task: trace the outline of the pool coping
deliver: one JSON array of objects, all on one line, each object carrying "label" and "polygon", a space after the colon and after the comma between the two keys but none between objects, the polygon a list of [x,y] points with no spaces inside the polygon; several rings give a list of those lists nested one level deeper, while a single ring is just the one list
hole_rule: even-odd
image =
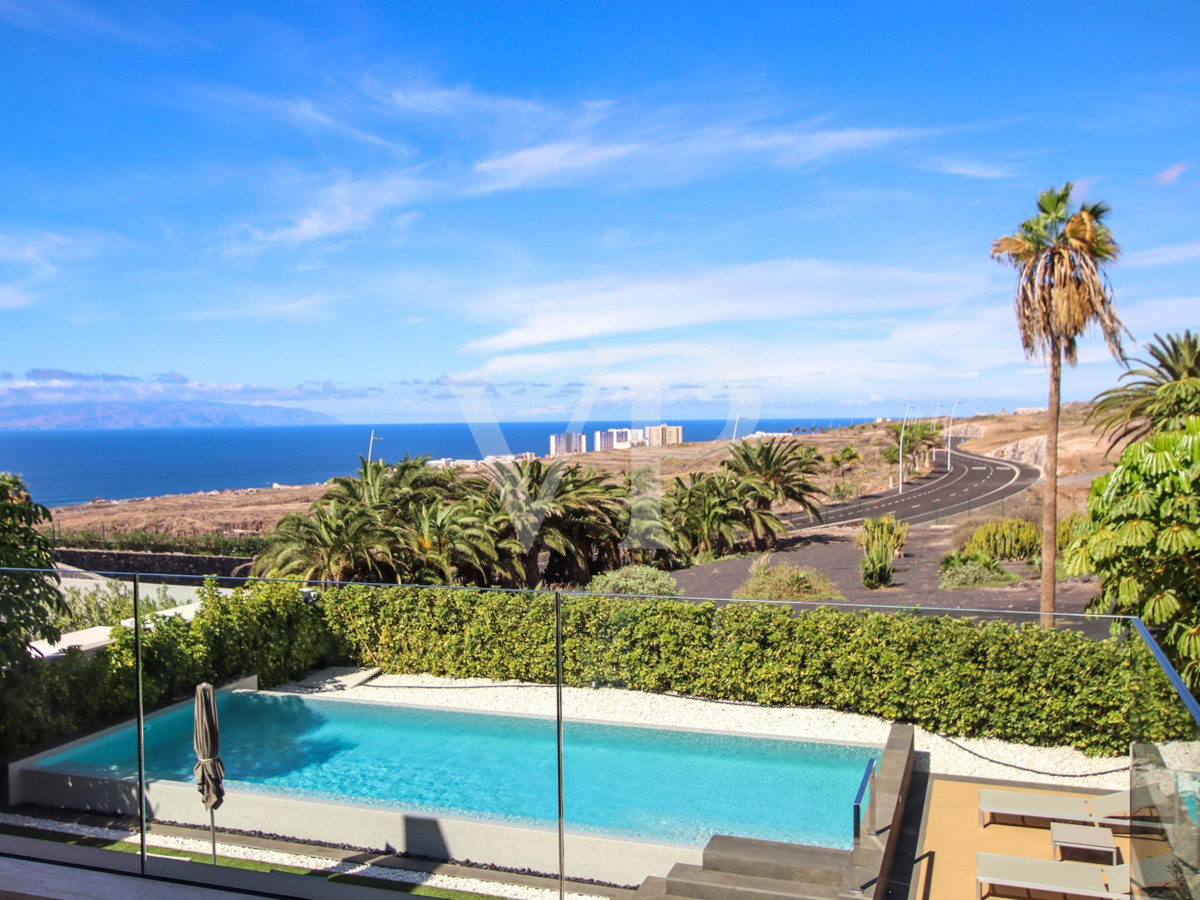
[{"label": "pool coping", "polygon": [[[625,719],[571,716],[563,715],[563,722],[685,732],[757,739],[849,746],[874,749],[882,753],[886,746],[886,739],[877,742],[846,739],[830,740],[812,737],[741,730],[710,728],[630,721]],[[356,703],[424,710],[433,710],[458,713],[556,721],[556,715],[531,712],[484,710],[476,708],[401,702],[382,699],[341,697],[332,692],[328,697],[319,693],[263,690],[256,693],[272,696],[298,697],[333,703]],[[813,707],[765,707],[751,703],[734,703],[738,707],[769,709],[809,709]],[[682,699],[724,703],[729,701],[712,701],[680,694],[663,694]],[[491,688],[505,686],[501,684],[487,686]],[[536,685],[540,687],[553,687],[549,685]],[[514,687],[524,683],[512,683]]]}]

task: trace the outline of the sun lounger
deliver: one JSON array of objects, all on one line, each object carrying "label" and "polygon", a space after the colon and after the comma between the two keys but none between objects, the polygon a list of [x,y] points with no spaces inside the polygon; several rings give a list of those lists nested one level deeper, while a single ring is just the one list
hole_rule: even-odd
[{"label": "sun lounger", "polygon": [[980,826],[985,828],[992,816],[1001,815],[1056,821],[1109,825],[1129,823],[1129,793],[1125,791],[1090,797],[1068,796],[1046,793],[983,789],[980,793],[979,820]]},{"label": "sun lounger", "polygon": [[989,896],[996,887],[1049,892],[1072,898],[1099,898],[1103,900],[1124,900],[1129,897],[1129,866],[1101,866],[1070,862],[1062,862],[986,853],[977,853],[977,883],[979,900]]}]

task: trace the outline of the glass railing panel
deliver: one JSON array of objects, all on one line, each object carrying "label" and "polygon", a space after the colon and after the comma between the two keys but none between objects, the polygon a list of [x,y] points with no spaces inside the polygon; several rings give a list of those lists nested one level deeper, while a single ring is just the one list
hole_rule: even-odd
[{"label": "glass railing panel", "polygon": [[1129,788],[1132,838],[1130,860],[1135,888],[1149,895],[1176,897],[1199,897],[1200,889],[1200,828],[1197,811],[1197,799],[1200,789],[1200,708],[1170,663],[1170,659],[1147,628],[1138,620],[1131,629],[1131,642],[1134,646],[1130,679],[1131,715],[1131,770]]},{"label": "glass railing panel", "polygon": [[[553,593],[542,592],[254,580],[205,587],[191,625],[191,638],[205,662],[172,692],[177,702],[147,719],[146,746],[153,833],[166,835],[193,860],[181,875],[179,862],[151,860],[153,872],[219,884],[232,876],[212,871],[209,828],[214,826],[219,870],[262,854],[249,835],[272,834],[276,865],[375,880],[427,881],[429,859],[475,865],[480,892],[496,877],[491,868],[556,875],[558,868],[556,713]],[[194,781],[194,688],[198,679],[215,684],[225,796],[211,816]]]},{"label": "glass railing panel", "polygon": [[[902,796],[917,809],[918,825],[928,788],[946,843],[938,852],[962,858],[939,877],[975,870],[977,852],[1054,857],[1047,821],[981,817],[985,791],[1043,792],[1073,804],[1122,789],[1129,779],[1129,629],[1112,618],[1059,614],[1051,629],[1037,612],[667,598],[600,597],[573,593],[565,601],[565,804],[568,875],[634,885],[675,865],[702,866],[705,845],[718,866],[727,838],[807,845],[823,869],[840,858],[842,888],[867,887],[885,858],[897,858]],[[731,742],[710,761],[701,749],[673,747],[658,764],[651,753],[632,754],[627,774],[619,763],[595,764],[585,759],[599,740],[578,722],[612,721],[647,732],[649,727],[719,745],[732,733],[750,743]],[[626,871],[600,874],[579,848],[587,831],[618,834],[641,854],[647,846],[661,851],[661,859],[634,862],[635,852],[620,855]],[[610,797],[645,797],[672,786],[674,778],[699,787],[719,808],[711,820],[696,824],[709,811],[676,794],[661,809],[625,807],[606,812]],[[783,743],[821,745],[780,785],[756,768],[764,751]],[[880,767],[861,800],[858,839],[854,834],[856,791],[868,758],[878,758]],[[672,831],[683,810],[693,814],[690,835]],[[844,780],[837,780],[829,756],[848,758]],[[765,785],[766,809],[754,809],[750,795]],[[719,768],[730,758],[737,773],[722,784]],[[970,879],[945,890],[970,892],[975,883]],[[820,784],[808,783],[809,769],[821,771]],[[685,867],[680,877],[704,877]],[[827,869],[813,877],[837,880]]]},{"label": "glass railing panel", "polygon": [[[710,859],[742,841],[799,843],[848,854],[853,844],[853,803],[868,758],[880,756],[889,732],[883,722],[869,734],[828,736],[820,715],[794,708],[814,704],[818,673],[807,671],[793,624],[794,610],[780,605],[667,597],[605,596],[577,593],[565,599],[565,811],[568,876],[630,886],[667,875],[677,863],[688,878],[703,862],[707,846]],[[624,849],[604,852],[607,841]]]},{"label": "glass railing panel", "polygon": [[[141,847],[139,748],[137,728],[122,730],[119,724],[137,721],[138,671],[135,634],[120,627],[121,618],[132,617],[136,595],[131,577],[118,573],[65,569],[53,571],[0,570],[0,587],[10,604],[38,602],[47,586],[61,599],[53,605],[53,620],[61,635],[57,641],[34,640],[27,658],[17,658],[0,671],[0,753],[7,758],[7,803],[0,815],[0,849],[9,854],[129,872],[142,871]],[[111,751],[102,761],[88,751],[97,741],[109,741]]]}]

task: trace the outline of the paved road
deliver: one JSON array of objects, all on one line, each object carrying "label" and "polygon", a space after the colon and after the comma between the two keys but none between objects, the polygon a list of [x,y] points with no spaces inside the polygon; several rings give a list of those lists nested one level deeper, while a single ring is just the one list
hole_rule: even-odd
[{"label": "paved road", "polygon": [[[1032,466],[971,454],[955,449],[951,454],[951,468],[945,470],[943,453],[942,465],[931,474],[905,484],[903,492],[895,490],[823,507],[821,513],[824,524],[856,524],[866,517],[875,517],[889,513],[913,524],[933,522],[949,515],[968,511],[1016,495],[1040,479],[1040,470]],[[791,531],[802,531],[820,525],[802,513],[781,515]]]}]

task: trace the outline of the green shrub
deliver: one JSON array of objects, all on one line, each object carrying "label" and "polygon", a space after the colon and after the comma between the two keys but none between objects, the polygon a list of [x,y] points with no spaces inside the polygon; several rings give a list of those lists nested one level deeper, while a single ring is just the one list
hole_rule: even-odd
[{"label": "green shrub", "polygon": [[733,597],[740,599],[786,601],[843,601],[843,597],[827,576],[811,568],[794,566],[786,561],[770,566],[771,554],[766,554],[752,565],[749,577],[733,593]]},{"label": "green shrub", "polygon": [[978,527],[964,545],[963,551],[969,554],[989,557],[995,560],[1027,560],[1040,553],[1041,543],[1041,529],[1037,524],[1021,518],[993,519]]},{"label": "green shrub", "polygon": [[990,587],[1003,586],[1019,581],[1019,577],[1003,569],[998,561],[982,554],[971,554],[958,551],[954,551],[944,557],[939,564],[939,589],[958,589],[976,587]]},{"label": "green shrub", "polygon": [[[563,598],[564,682],[569,686],[609,685],[723,700],[778,705],[814,705],[914,723],[938,733],[986,737],[1042,746],[1071,745],[1093,754],[1127,752],[1129,740],[1164,740],[1190,733],[1188,715],[1163,679],[1130,692],[1130,673],[1152,671],[1153,663],[1142,644],[1120,640],[1094,641],[1077,632],[963,619],[821,608],[797,613],[788,607],[753,604],[712,605],[665,598],[638,600],[565,594]],[[331,626],[354,662],[390,671],[554,683],[553,595],[422,588],[351,586],[328,592],[323,602]],[[1137,735],[1130,713],[1136,703]]]},{"label": "green shrub", "polygon": [[305,600],[299,584],[282,582],[250,582],[226,594],[219,593],[213,580],[207,580],[200,593],[202,604],[192,623],[195,638],[207,653],[210,670],[222,679],[241,674],[257,674],[261,688],[269,688],[298,676],[312,668],[329,652],[331,642],[319,608]]},{"label": "green shrub", "polygon": [[261,552],[265,540],[263,536],[256,534],[231,535],[215,534],[178,535],[149,531],[64,530],[55,528],[51,533],[54,546],[61,548],[86,549],[108,549],[124,551],[251,557]]},{"label": "green shrub", "polygon": [[[145,616],[142,631],[143,698],[147,709],[189,696],[200,681],[223,682],[240,675],[257,674],[264,689],[305,673],[333,651],[333,640],[319,608],[305,601],[298,586],[280,583],[252,582],[225,597],[209,582],[202,593],[202,606],[191,623],[178,616]],[[136,631],[131,627],[116,625],[111,632],[112,642],[89,659],[70,647],[61,661],[22,660],[0,672],[0,756],[134,712],[136,705]]]},{"label": "green shrub", "polygon": [[[797,613],[787,606],[745,603],[722,606],[667,598],[632,599],[566,594],[562,596],[563,672],[567,686],[609,685],[720,700],[776,705],[818,706],[913,723],[940,734],[986,737],[1042,746],[1071,745],[1091,754],[1127,752],[1130,741],[1182,740],[1195,727],[1141,641],[1094,641],[1077,632],[948,617],[821,608]],[[294,676],[318,662],[331,633],[347,660],[387,670],[553,684],[555,677],[554,595],[547,592],[513,592],[401,587],[352,586],[326,591],[313,608],[293,585],[253,583],[231,597],[207,596],[193,624],[172,616],[145,628],[142,652],[146,704],[152,706],[190,695],[196,683],[257,671],[266,684]],[[0,753],[11,753],[134,711],[135,703],[133,629],[117,627],[113,644],[86,660],[75,650],[56,664],[20,660],[0,672]]]},{"label": "green shrub", "polygon": [[650,596],[680,596],[680,591],[676,579],[668,573],[654,567],[643,565],[632,565],[596,575],[588,583],[584,591],[593,593],[608,594],[620,594]]},{"label": "green shrub", "polygon": [[866,518],[856,541],[862,551],[860,563],[862,585],[870,590],[892,584],[894,561],[899,554],[907,536],[909,524],[897,521],[892,515],[885,515],[876,519]]},{"label": "green shrub", "polygon": [[[62,588],[65,610],[55,622],[64,633],[97,626],[113,626],[134,616],[132,587],[119,581],[108,580],[87,590],[70,586]],[[143,614],[180,605],[170,596],[165,586],[160,585],[154,594],[143,590],[139,598],[139,610]]]}]

